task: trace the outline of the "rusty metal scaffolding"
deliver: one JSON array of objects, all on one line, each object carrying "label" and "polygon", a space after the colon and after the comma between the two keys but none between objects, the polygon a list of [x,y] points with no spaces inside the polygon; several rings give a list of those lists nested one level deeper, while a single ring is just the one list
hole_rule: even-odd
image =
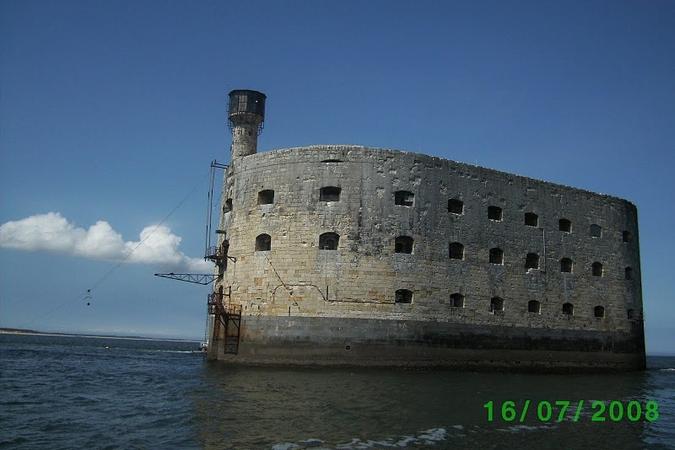
[{"label": "rusty metal scaffolding", "polygon": [[220,327],[224,328],[223,337],[224,343],[223,348],[225,354],[237,354],[238,350],[240,337],[242,309],[241,305],[237,305],[230,303],[231,293],[231,287],[228,287],[227,293],[224,293],[222,289],[218,292],[214,292],[208,295],[208,313],[214,315],[213,344],[215,345],[216,341],[220,336]]}]

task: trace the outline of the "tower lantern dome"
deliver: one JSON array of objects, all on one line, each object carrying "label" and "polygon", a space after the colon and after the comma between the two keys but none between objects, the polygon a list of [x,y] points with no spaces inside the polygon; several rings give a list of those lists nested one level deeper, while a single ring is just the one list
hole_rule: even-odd
[{"label": "tower lantern dome", "polygon": [[232,137],[231,158],[233,159],[257,153],[257,136],[262,132],[264,120],[266,95],[260,92],[252,90],[231,90],[229,94],[228,121],[229,126],[232,132]]}]

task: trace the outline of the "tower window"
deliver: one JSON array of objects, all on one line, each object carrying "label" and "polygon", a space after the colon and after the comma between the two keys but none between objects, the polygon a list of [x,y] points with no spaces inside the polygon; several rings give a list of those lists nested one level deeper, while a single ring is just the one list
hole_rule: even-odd
[{"label": "tower window", "polygon": [[564,315],[568,315],[572,316],[574,313],[574,308],[573,304],[569,303],[564,303],[562,306],[562,312]]},{"label": "tower window", "polygon": [[459,293],[454,293],[450,295],[450,306],[454,308],[464,308],[464,296]]},{"label": "tower window", "polygon": [[228,213],[232,211],[232,199],[230,198],[228,198],[225,202],[223,206],[223,213]]},{"label": "tower window", "polygon": [[338,202],[340,199],[341,187],[328,186],[326,187],[322,187],[320,191],[320,201],[327,202]]},{"label": "tower window", "polygon": [[538,215],[530,212],[531,213],[525,213],[524,218],[524,222],[526,226],[538,227]]},{"label": "tower window", "polygon": [[628,309],[627,312],[627,319],[631,320],[635,318],[635,311],[632,309]]},{"label": "tower window", "polygon": [[563,218],[559,220],[559,231],[565,232],[567,233],[571,233],[572,227],[571,221],[567,219]]},{"label": "tower window", "polygon": [[405,289],[400,289],[395,291],[395,302],[398,303],[405,303],[409,304],[412,303],[413,295],[412,291]]},{"label": "tower window", "polygon": [[591,237],[599,238],[602,234],[602,229],[599,225],[595,224],[591,224],[589,232]]},{"label": "tower window", "polygon": [[261,190],[258,194],[258,205],[273,204],[274,202],[274,190]]},{"label": "tower window", "polygon": [[320,234],[319,239],[319,250],[337,250],[340,236],[336,233],[330,232]]},{"label": "tower window", "polygon": [[571,259],[569,258],[562,258],[560,261],[560,271],[563,272],[567,273],[571,273],[573,268],[573,263]]},{"label": "tower window", "polygon": [[464,258],[464,248],[463,244],[456,242],[454,242],[449,244],[449,258],[452,259],[456,259],[463,260]]},{"label": "tower window", "polygon": [[626,267],[625,270],[625,279],[627,280],[631,280],[633,277],[633,269],[630,267]]},{"label": "tower window", "polygon": [[489,252],[489,261],[492,265],[493,264],[503,265],[503,251],[499,248],[492,248]]},{"label": "tower window", "polygon": [[271,249],[271,236],[267,234],[261,234],[256,237],[255,248],[256,251],[270,251]]},{"label": "tower window", "polygon": [[221,245],[221,247],[220,251],[221,255],[225,263],[227,262],[227,260],[229,249],[229,241],[230,240],[224,239]]},{"label": "tower window", "polygon": [[592,274],[593,276],[602,277],[603,275],[603,265],[599,262],[594,262],[592,265]]},{"label": "tower window", "polygon": [[622,236],[622,238],[623,242],[627,243],[632,241],[632,236],[630,232],[628,231],[623,231]]},{"label": "tower window", "polygon": [[504,309],[504,300],[499,297],[492,297],[491,300],[490,307],[490,311],[492,314],[496,314],[503,313]]},{"label": "tower window", "polygon": [[414,205],[414,193],[407,191],[395,191],[395,205],[411,207]]},{"label": "tower window", "polygon": [[594,317],[597,318],[604,318],[605,316],[605,308],[602,306],[595,306],[594,309]]},{"label": "tower window", "polygon": [[464,205],[462,201],[457,199],[449,199],[448,202],[448,212],[459,215],[463,214],[463,211]]},{"label": "tower window", "polygon": [[529,313],[533,313],[540,314],[540,302],[535,300],[532,300],[528,302],[528,311]]},{"label": "tower window", "polygon": [[533,269],[539,269],[539,255],[535,253],[528,253],[526,256],[525,268],[528,270]]},{"label": "tower window", "polygon": [[395,253],[402,253],[411,254],[413,251],[413,245],[414,241],[412,237],[406,236],[400,236],[395,238]]},{"label": "tower window", "polygon": [[501,208],[497,206],[489,206],[488,209],[488,217],[490,220],[497,221],[502,221],[503,214],[502,213],[502,208]]}]

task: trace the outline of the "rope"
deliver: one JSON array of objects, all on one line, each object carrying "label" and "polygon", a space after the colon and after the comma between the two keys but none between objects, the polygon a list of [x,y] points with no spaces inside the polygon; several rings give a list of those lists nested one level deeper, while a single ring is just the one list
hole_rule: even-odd
[{"label": "rope", "polygon": [[[78,298],[77,301],[93,300],[92,291],[101,285],[106,280],[133,255],[134,252],[139,248],[178,210],[197,189],[205,179],[200,178],[199,180],[190,190],[167,215],[163,217],[160,221],[149,234],[135,245],[128,254],[113,266],[105,273],[87,290],[85,294]],[[51,315],[73,301],[75,299],[68,299],[58,305],[44,314],[35,317],[31,320],[21,325],[20,327],[27,327],[39,320],[41,320]]]},{"label": "rope", "polygon": [[279,280],[280,282],[288,292],[292,295],[292,289],[287,286],[287,285],[282,279],[276,270],[271,261],[267,255],[265,255],[266,260],[267,260],[271,267],[273,271]]}]

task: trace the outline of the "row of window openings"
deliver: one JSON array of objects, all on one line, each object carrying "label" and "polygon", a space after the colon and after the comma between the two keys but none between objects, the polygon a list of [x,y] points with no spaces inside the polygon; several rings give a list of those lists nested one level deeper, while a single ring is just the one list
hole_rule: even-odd
[{"label": "row of window openings", "polygon": [[[333,186],[328,186],[320,188],[320,201],[327,202],[337,202],[340,200],[341,188]],[[258,192],[258,205],[265,205],[274,203],[274,190],[262,190]],[[230,204],[226,206],[228,211],[232,210],[231,209],[231,199]]]},{"label": "row of window openings", "polygon": [[[406,289],[400,289],[395,292],[395,299],[396,303],[412,303],[413,297],[413,292]],[[490,312],[494,314],[504,312],[504,300],[499,297],[492,297],[490,305]],[[458,293],[450,294],[450,307],[455,308],[464,308],[464,296]],[[528,312],[531,313],[541,314],[541,302],[534,300],[528,301]],[[562,313],[566,315],[574,315],[574,305],[571,303],[564,303],[562,306]],[[599,305],[594,307],[594,318],[605,318],[605,308]],[[630,308],[627,312],[627,318],[632,319],[635,317],[634,310]]]},{"label": "row of window openings", "polygon": [[[453,214],[462,215],[464,212],[464,205],[462,201],[457,199],[450,199],[448,202],[448,211]],[[495,221],[503,221],[503,211],[501,207],[495,206],[488,206],[488,219]],[[539,220],[538,215],[532,212],[528,212],[524,214],[524,223],[526,226],[539,227]],[[560,232],[572,233],[572,223],[569,219],[561,218],[558,223]],[[595,224],[591,224],[589,228],[589,236],[598,238],[602,237],[602,226]],[[623,242],[629,242],[633,239],[630,231],[622,231],[622,238]]]},{"label": "row of window openings", "polygon": [[[328,186],[320,188],[320,201],[327,202],[336,202],[340,200],[341,188],[333,186]],[[394,196],[396,205],[412,207],[414,203],[414,193],[407,191],[396,191]],[[258,205],[274,204],[274,190],[261,190],[258,194]],[[464,213],[464,202],[455,198],[448,200],[448,212],[460,215]],[[501,207],[495,206],[488,206],[488,219],[495,221],[503,221],[503,211]],[[526,226],[539,227],[539,219],[537,214],[530,212],[524,213],[524,223]],[[570,233],[572,232],[572,224],[570,220],[562,217],[559,221],[559,231]],[[591,224],[589,230],[589,236],[598,238],[602,237],[602,226],[595,224]],[[623,231],[622,238],[624,242],[629,242],[633,239],[630,231]],[[224,206],[224,212],[228,212],[232,210],[232,199],[227,199]]]},{"label": "row of window openings", "polygon": [[[336,233],[330,232],[320,234],[319,239],[319,250],[337,250],[340,236]],[[267,234],[261,234],[256,237],[255,246],[255,251],[271,251],[271,236]]]},{"label": "row of window openings", "polygon": [[[330,232],[319,235],[319,250],[337,250],[339,243],[340,234]],[[408,236],[400,236],[395,239],[395,253],[411,254],[413,250],[414,239]],[[267,251],[271,250],[271,236],[267,234],[261,234],[256,237],[255,251]],[[464,258],[464,246],[460,243],[454,243],[449,244],[449,258],[463,260]],[[489,261],[491,264],[504,265],[504,252],[499,248],[492,248],[489,252]],[[525,270],[535,270],[539,269],[539,255],[535,253],[527,253],[525,261]],[[573,261],[569,258],[562,258],[560,261],[560,271],[570,273],[573,271]],[[593,276],[602,277],[604,273],[602,263],[598,262],[594,262],[591,267],[591,272]],[[632,267],[625,267],[625,279],[629,280],[632,279]]]}]

